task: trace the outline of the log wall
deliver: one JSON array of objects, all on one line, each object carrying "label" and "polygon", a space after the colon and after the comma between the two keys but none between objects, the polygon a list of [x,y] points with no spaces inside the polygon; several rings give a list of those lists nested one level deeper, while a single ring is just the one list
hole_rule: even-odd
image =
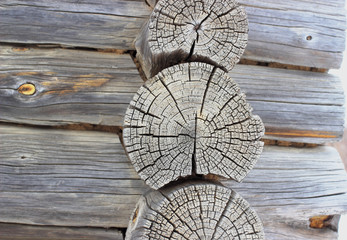
[{"label": "log wall", "polygon": [[[138,200],[148,189],[132,167],[122,145],[122,125],[125,112],[133,96],[144,82],[138,70],[138,64],[134,52],[134,40],[153,8],[152,1],[133,0],[87,1],[5,1],[0,2],[0,231],[0,239],[103,239],[122,239],[130,217]],[[339,141],[343,135],[344,109],[344,95],[339,78],[323,71],[340,66],[345,45],[345,32],[346,24],[343,0],[315,1],[265,1],[239,0],[245,7],[249,21],[249,42],[242,60],[229,74],[246,94],[255,114],[259,115],[263,120],[266,130],[264,139],[284,145],[322,144]],[[267,145],[257,165],[241,184],[226,179],[222,184],[239,192],[256,210],[263,222],[267,239],[336,239],[338,234],[330,229],[309,229],[309,218],[314,216],[339,214],[346,211],[347,178],[338,154],[332,147],[318,146],[311,148],[281,147]],[[290,70],[285,68],[312,70]],[[268,66],[286,67],[281,69]]]}]

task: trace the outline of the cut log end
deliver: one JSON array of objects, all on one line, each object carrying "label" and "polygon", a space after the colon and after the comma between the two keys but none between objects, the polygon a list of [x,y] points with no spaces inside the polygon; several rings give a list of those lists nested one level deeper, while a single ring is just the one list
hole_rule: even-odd
[{"label": "cut log end", "polygon": [[126,239],[218,239],[264,239],[264,231],[260,220],[256,213],[251,209],[249,205],[241,196],[229,189],[221,186],[205,182],[194,182],[163,189],[159,191],[150,191],[140,199],[129,223],[126,235]]},{"label": "cut log end", "polygon": [[245,95],[240,90],[236,83],[221,70],[205,63],[184,63],[164,70],[159,74],[145,83],[139,90],[130,104],[125,116],[123,137],[126,150],[135,169],[148,185],[155,189],[159,188],[182,177],[193,175],[202,175],[213,174],[241,181],[253,167],[261,153],[263,144],[260,140],[264,133],[264,127],[260,118],[251,114],[252,109],[245,99]]},{"label": "cut log end", "polygon": [[243,7],[233,0],[209,0],[195,1],[191,0],[185,1],[170,0],[168,1],[158,1],[151,15],[149,20],[142,29],[141,33],[136,39],[135,44],[142,67],[148,78],[152,77],[165,68],[181,62],[198,61],[209,63],[228,71],[232,69],[239,60],[242,55],[247,44],[248,34],[248,23],[246,14]]}]

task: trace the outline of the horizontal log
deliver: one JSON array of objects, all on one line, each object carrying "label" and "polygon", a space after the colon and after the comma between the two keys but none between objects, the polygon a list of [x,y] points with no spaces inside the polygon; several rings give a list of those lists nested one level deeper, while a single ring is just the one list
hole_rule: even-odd
[{"label": "horizontal log", "polygon": [[[117,135],[109,133],[31,128],[0,125],[0,222],[4,223],[80,227],[111,227],[122,228],[126,227],[137,201],[148,188],[137,176],[126,156]],[[263,221],[267,239],[332,239],[337,234],[328,229],[320,230],[308,228],[310,217],[319,215],[336,214],[347,211],[347,183],[346,174],[338,154],[333,147],[320,147],[303,149],[284,147],[266,146],[257,164],[243,183],[224,181],[225,185],[235,190],[248,201]]]},{"label": "horizontal log", "polygon": [[[125,111],[134,95],[143,83],[134,64],[129,55],[123,55],[92,51],[56,49],[14,48],[4,46],[0,48],[0,105],[0,121],[41,125],[54,125],[86,123],[113,126],[122,126]],[[266,138],[298,142],[320,143],[337,141],[342,137],[344,116],[344,97],[340,79],[329,74],[243,65],[237,65],[230,75],[246,94],[246,98],[254,109],[254,113],[260,116],[265,124],[266,132]]]},{"label": "horizontal log", "polygon": [[[144,0],[90,1],[85,1],[77,3],[68,0],[58,1],[21,1],[6,0],[1,3],[0,14],[2,18],[0,25],[0,42],[34,44],[56,44],[66,46],[74,46],[95,48],[134,49],[133,42],[143,24],[151,13],[152,9]],[[338,68],[342,61],[345,42],[345,23],[344,0],[314,1],[315,0],[303,1],[296,0],[282,1],[268,0],[264,1],[246,0],[240,0],[241,4],[245,6],[249,21],[249,43],[245,53],[244,58],[253,60],[321,68]]]},{"label": "horizontal log", "polygon": [[[101,52],[74,50],[0,47],[0,59],[2,63],[0,67],[0,98],[1,106],[0,119],[4,121],[42,125],[55,125],[84,123],[121,126],[126,109],[138,88],[143,83],[133,62],[130,55],[124,55]],[[28,82],[34,89],[32,95],[27,87]]]},{"label": "horizontal log", "polygon": [[22,240],[26,239],[35,240],[83,240],[100,240],[98,239],[107,240],[123,240],[123,235],[121,231],[113,229],[91,228],[76,228],[66,227],[44,226],[27,225],[17,224],[12,224],[0,223],[0,235],[2,240]]}]

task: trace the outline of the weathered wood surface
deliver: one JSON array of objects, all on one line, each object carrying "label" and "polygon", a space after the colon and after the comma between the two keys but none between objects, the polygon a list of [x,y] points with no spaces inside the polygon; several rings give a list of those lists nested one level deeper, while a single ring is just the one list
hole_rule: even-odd
[{"label": "weathered wood surface", "polygon": [[150,16],[148,21],[143,27],[135,41],[135,45],[137,52],[136,58],[139,59],[144,72],[148,78],[155,76],[157,73],[166,68],[182,62],[205,62],[221,68],[226,71],[230,71],[240,59],[244,51],[247,44],[248,34],[248,23],[246,14],[244,9],[237,1],[233,0],[223,1],[225,0],[207,0],[197,1],[191,0],[185,1],[167,0],[159,0]]},{"label": "weathered wood surface", "polygon": [[94,240],[123,240],[123,235],[121,231],[114,229],[93,228],[75,227],[62,227],[46,226],[15,224],[0,223],[0,240],[25,240],[23,239],[31,240]]},{"label": "weathered wood surface", "polygon": [[[20,1],[6,0],[1,2],[0,15],[0,42],[7,43],[54,44],[69,46],[74,46],[95,48],[134,49],[133,41],[139,32],[142,25],[148,18],[152,10],[144,0],[90,1],[79,2],[66,0],[62,1]],[[278,62],[286,64],[298,65],[321,68],[338,68],[342,61],[345,39],[345,21],[344,0],[314,1],[315,0],[304,1],[294,0],[282,1],[268,0],[264,1],[246,0],[240,0],[241,4],[245,6],[249,21],[249,43],[245,53],[244,58],[268,62]]]},{"label": "weathered wood surface", "polygon": [[[36,225],[102,227],[126,227],[137,202],[141,195],[148,190],[143,181],[137,176],[125,154],[117,135],[108,133],[43,129],[0,125],[0,223],[32,224]],[[224,183],[239,192],[257,212],[264,224],[267,239],[334,239],[335,233],[329,230],[308,229],[309,217],[324,214],[332,214],[347,211],[347,178],[336,149],[328,147],[321,147],[306,149],[266,146],[256,166],[240,185],[234,182],[225,181]]]},{"label": "weathered wood surface", "polygon": [[339,214],[347,212],[347,183],[346,185],[347,175],[343,168],[343,165],[338,154],[334,148],[328,147],[304,148],[300,149],[281,147],[265,147],[264,151],[254,170],[253,169],[243,183],[239,183],[227,181],[222,181],[222,183],[238,192],[242,196],[246,199],[262,218],[264,226],[268,234],[275,239],[337,239],[337,234],[328,229],[323,230],[309,229],[309,218],[314,216]]},{"label": "weathered wood surface", "polygon": [[217,184],[200,181],[192,181],[165,188],[156,191],[152,190],[141,197],[130,219],[126,234],[126,240],[155,239],[191,239],[198,240],[203,239],[210,240],[219,239],[232,240],[237,239],[264,240],[264,232],[261,221],[256,213],[244,199],[234,191]]},{"label": "weathered wood surface", "polygon": [[[143,83],[129,55],[120,55],[102,52],[56,49],[16,48],[3,45],[0,49],[0,109],[0,121],[22,123],[38,125],[55,125],[87,123],[121,127],[126,109],[134,95]],[[342,137],[344,116],[344,97],[340,79],[328,74],[243,65],[237,65],[233,70],[230,75],[246,94],[249,102],[254,109],[254,113],[261,117],[265,125],[267,138],[299,142],[324,143],[338,140]],[[21,85],[29,82],[36,86],[34,95],[23,95],[18,91]]]},{"label": "weathered wood surface", "polygon": [[253,116],[251,107],[246,101],[245,96],[235,82],[221,69],[205,63],[185,63],[165,69],[140,88],[131,102],[124,118],[124,129],[123,136],[125,148],[134,167],[141,177],[150,187],[157,189],[181,177],[213,174],[241,181],[254,166],[262,151],[263,143],[259,140],[264,134],[264,126],[259,116]]},{"label": "weathered wood surface", "polygon": [[318,73],[302,71],[278,69],[243,65],[239,65],[229,74],[245,93],[249,102],[254,109],[254,113],[260,116],[265,125],[266,133],[265,138],[282,140],[295,142],[318,143],[333,142],[341,139],[343,135],[343,130],[345,110],[344,103],[344,93],[341,80],[336,76],[325,73]]},{"label": "weathered wood surface", "polygon": [[[54,125],[84,123],[121,126],[125,112],[134,94],[143,83],[130,56],[110,53],[89,51],[56,49],[17,48],[3,45],[0,49],[0,98],[1,106],[0,117],[1,121],[42,125]],[[33,95],[21,94],[21,85],[29,83],[36,87]]]},{"label": "weathered wood surface", "polygon": [[125,116],[123,136],[125,148],[134,167],[141,177],[150,187],[157,189],[181,177],[213,174],[241,181],[254,166],[262,151],[263,144],[260,140],[264,133],[264,127],[260,118],[251,114],[252,108],[246,101],[245,96],[235,82],[221,69],[205,63],[185,63],[165,69],[153,78],[147,81],[145,85],[138,90],[130,104]]},{"label": "weathered wood surface", "polygon": [[0,32],[2,32],[0,42],[13,43],[40,44],[49,44],[95,48],[132,49],[133,42],[143,23],[150,13],[151,9],[144,0],[115,0],[78,1],[64,0],[60,1],[40,0],[29,1],[25,0],[7,0],[1,1],[0,16]]}]

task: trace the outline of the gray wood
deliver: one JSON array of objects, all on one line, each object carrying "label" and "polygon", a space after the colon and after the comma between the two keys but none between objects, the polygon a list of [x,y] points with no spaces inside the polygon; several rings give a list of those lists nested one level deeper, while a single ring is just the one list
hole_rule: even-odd
[{"label": "gray wood", "polygon": [[123,240],[123,235],[121,231],[116,229],[88,228],[81,227],[77,228],[69,227],[40,226],[17,224],[12,224],[0,223],[0,236],[1,240],[48,240],[95,240]]},{"label": "gray wood", "polygon": [[[143,83],[129,55],[121,55],[102,52],[56,49],[14,48],[7,46],[0,46],[0,53],[0,121],[41,125],[57,125],[86,123],[121,127],[126,109],[134,95]],[[275,139],[296,142],[323,143],[337,141],[342,138],[344,117],[344,95],[340,79],[330,74],[269,68],[265,67],[242,65],[238,64],[233,70],[230,75],[247,95],[247,99],[254,109],[254,113],[260,116],[265,124],[266,132],[265,138]],[[27,81],[36,85],[36,91],[34,95],[23,95],[16,90]]]},{"label": "gray wood", "polygon": [[[75,50],[20,48],[4,46],[0,48],[0,96],[1,108],[0,117],[1,121],[42,125],[56,125],[86,123],[104,125],[121,126],[127,106],[142,83],[140,76],[130,56],[111,53]],[[28,83],[35,85],[36,91],[34,95],[23,95],[17,89],[23,84]]]},{"label": "gray wood", "polygon": [[205,62],[221,68],[226,71],[230,71],[240,59],[247,44],[248,32],[248,24],[246,14],[244,8],[240,6],[238,2],[234,0],[225,1],[221,0],[186,1],[164,0],[159,0],[155,6],[148,20],[135,40],[135,45],[137,52],[137,57],[147,78],[154,77],[157,73],[166,68],[182,62]]},{"label": "gray wood", "polygon": [[[68,0],[60,1],[21,1],[6,0],[1,2],[0,15],[0,42],[7,43],[54,44],[69,46],[76,46],[93,48],[134,49],[133,41],[148,18],[152,10],[151,5],[153,1],[148,4],[144,0],[90,1],[77,2]],[[344,7],[344,0],[315,1],[311,0],[306,1],[292,0],[284,1],[266,0],[262,1],[250,0],[240,0],[241,4],[245,6],[249,21],[249,43],[243,58],[269,62],[279,62],[285,64],[298,65],[321,68],[338,68],[342,61],[345,39],[346,21]]]},{"label": "gray wood", "polygon": [[[110,133],[57,130],[0,125],[0,222],[5,223],[32,224],[34,225],[107,227],[125,228],[140,197],[149,189],[138,176],[127,159],[117,136]],[[264,224],[266,239],[336,239],[336,233],[329,229],[321,230],[308,228],[309,220],[312,216],[347,213],[347,177],[337,151],[332,147],[300,148],[265,146],[264,151],[256,166],[241,184],[231,181],[222,181],[225,185],[237,191],[256,211]]]},{"label": "gray wood", "polygon": [[40,44],[55,44],[70,47],[74,46],[91,48],[134,49],[133,44],[134,39],[141,26],[148,16],[151,10],[144,0],[115,0],[77,1],[65,0],[59,1],[43,0],[14,0],[6,0],[1,1],[0,20],[0,31],[1,33],[0,42],[11,43]]},{"label": "gray wood", "polygon": [[193,239],[197,240],[204,239],[208,240],[213,239],[251,239],[264,240],[264,231],[260,220],[257,214],[243,198],[235,192],[229,189],[219,185],[211,183],[198,181],[192,181],[188,183],[183,183],[156,191],[151,191],[147,193],[140,199],[130,220],[125,239],[129,240],[148,239]]},{"label": "gray wood", "polygon": [[259,117],[251,114],[251,107],[246,101],[245,96],[235,82],[222,70],[209,64],[192,62],[178,65],[165,69],[151,79],[147,81],[145,85],[138,90],[130,104],[125,116],[123,136],[125,148],[134,167],[140,176],[150,187],[157,189],[179,178],[194,175],[204,175],[213,174],[241,181],[254,166],[261,153],[263,144],[260,139],[264,134],[264,125]]},{"label": "gray wood", "polygon": [[264,67],[241,65],[237,65],[233,71],[229,74],[246,94],[249,102],[254,109],[254,113],[260,116],[265,125],[266,132],[265,139],[281,140],[293,142],[320,143],[332,142],[340,140],[343,135],[343,130],[345,110],[344,103],[344,93],[341,80],[336,76],[326,73],[320,73],[292,70],[277,69]]},{"label": "gray wood", "polygon": [[236,191],[247,200],[259,215],[263,222],[267,238],[272,239],[337,239],[337,233],[330,229],[313,229],[309,228],[309,219],[314,216],[339,214],[347,212],[347,176],[340,158],[336,150],[331,147],[301,148],[273,147],[265,147],[262,155],[255,168],[242,183],[226,181],[221,182]]}]

